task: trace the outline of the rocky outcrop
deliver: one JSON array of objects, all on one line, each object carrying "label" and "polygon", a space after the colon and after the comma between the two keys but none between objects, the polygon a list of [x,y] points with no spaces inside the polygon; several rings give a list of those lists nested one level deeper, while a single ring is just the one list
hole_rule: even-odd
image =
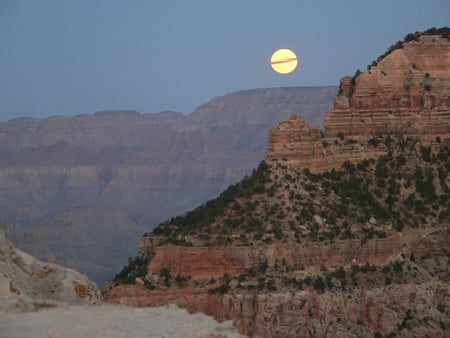
[{"label": "rocky outcrop", "polygon": [[344,137],[322,137],[319,130],[308,125],[304,119],[299,116],[292,116],[289,121],[285,121],[270,129],[269,141],[266,162],[270,165],[274,165],[277,163],[288,162],[292,165],[307,168],[312,172],[322,172],[335,168],[339,168],[343,163],[347,161],[355,163],[367,159],[378,157],[387,153],[388,149],[382,144],[374,146],[373,144],[357,142],[352,139],[344,139]]},{"label": "rocky outcrop", "polygon": [[302,117],[298,116],[292,116],[289,121],[281,122],[276,126],[271,128],[269,138],[268,150],[266,159],[268,163],[279,160],[289,160],[294,165],[302,164],[306,167],[316,167],[321,166],[325,163],[327,156],[326,150],[323,145],[320,130],[310,127]]},{"label": "rocky outcrop", "polygon": [[0,311],[24,311],[35,310],[41,308],[57,306],[59,304],[97,304],[101,303],[101,294],[96,285],[85,276],[73,270],[54,264],[42,262],[18,249],[4,237],[4,232],[0,229]]},{"label": "rocky outcrop", "polygon": [[[363,264],[384,265],[397,258],[402,253],[419,257],[429,254],[443,253],[450,243],[448,235],[431,239],[427,237],[427,241],[423,242],[419,240],[422,232],[409,230],[402,234],[392,232],[388,238],[373,239],[364,244],[358,239],[341,240],[331,244],[322,242],[290,243],[280,243],[269,245],[259,246],[187,247],[170,245],[153,248],[148,252],[141,246],[143,255],[151,255],[152,259],[148,267],[148,272],[157,275],[163,268],[167,268],[175,275],[190,276],[195,279],[207,279],[220,277],[227,273],[237,275],[247,272],[251,269],[256,269],[265,261],[270,268],[282,261],[293,269],[317,271],[323,266],[330,268],[355,264]],[[436,233],[442,233],[436,229]],[[145,241],[145,237],[140,241]]]},{"label": "rocky outcrop", "polygon": [[369,142],[378,137],[409,137],[419,140],[423,144],[435,146],[450,139],[450,41],[442,37],[422,35],[418,41],[404,43],[402,48],[394,50],[367,71],[361,73],[352,78],[348,76],[341,79],[339,95],[334,99],[334,109],[327,114],[324,121],[324,135],[320,135],[319,130],[312,128],[300,117],[295,117],[274,127],[270,131],[267,159],[269,163],[286,161],[292,164],[307,168],[314,172],[321,172],[339,167],[347,161],[356,163],[366,159],[375,158],[388,152],[388,148]]},{"label": "rocky outcrop", "polygon": [[341,80],[340,91],[334,102],[334,109],[324,118],[325,135],[329,137],[336,136],[340,133],[348,137],[359,137],[368,138],[376,135],[389,134],[417,137],[426,142],[433,142],[438,136],[442,139],[450,137],[450,43],[448,39],[434,35],[422,35],[418,41],[413,41],[403,44],[402,48],[396,49],[369,69],[353,77],[345,77]]}]

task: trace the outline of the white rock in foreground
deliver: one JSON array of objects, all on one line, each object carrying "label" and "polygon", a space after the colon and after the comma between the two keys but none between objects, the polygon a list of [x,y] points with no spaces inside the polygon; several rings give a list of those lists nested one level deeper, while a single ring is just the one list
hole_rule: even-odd
[{"label": "white rock in foreground", "polygon": [[190,314],[186,311],[173,306],[153,308],[130,308],[118,305],[111,305],[106,304],[98,306],[71,306],[24,313],[6,313],[0,315],[1,338],[65,337],[97,337],[120,338],[127,337],[140,338],[161,337],[170,338],[187,338],[191,337],[202,338],[210,337],[223,338],[244,337],[238,334],[230,321],[219,323],[212,318],[202,314]]},{"label": "white rock in foreground", "polygon": [[30,311],[45,307],[50,307],[65,304],[97,304],[101,303],[101,293],[97,286],[84,275],[71,269],[54,264],[42,262],[18,249],[9,241],[4,237],[4,232],[0,229],[0,312],[9,312]]}]

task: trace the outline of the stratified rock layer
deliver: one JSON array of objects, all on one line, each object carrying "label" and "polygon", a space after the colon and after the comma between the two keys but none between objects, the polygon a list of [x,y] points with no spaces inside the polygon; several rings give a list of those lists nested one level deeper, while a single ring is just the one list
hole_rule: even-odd
[{"label": "stratified rock layer", "polygon": [[[382,288],[367,290],[361,288],[356,295],[349,292],[342,292],[321,294],[316,292],[300,291],[295,293],[241,294],[237,293],[221,295],[212,294],[203,289],[186,288],[181,290],[150,291],[144,287],[124,285],[115,288],[108,295],[108,300],[130,306],[160,306],[170,303],[179,305],[191,312],[201,312],[212,316],[219,321],[233,319],[234,326],[243,334],[254,337],[275,338],[302,337],[349,337],[372,336],[374,331],[386,335],[397,330],[398,326],[406,316],[408,310],[418,308],[423,314],[423,320],[430,313],[436,313],[436,317],[444,323],[445,315],[435,311],[436,305],[443,306],[448,299],[448,285],[430,283],[421,285],[397,285],[390,288]],[[441,327],[431,327],[429,328],[419,327],[411,331],[414,336],[446,337]]]},{"label": "stratified rock layer", "polygon": [[336,136],[340,133],[348,137],[369,137],[382,134],[398,134],[417,137],[427,142],[434,141],[437,136],[443,138],[450,137],[450,41],[438,36],[430,36],[424,35],[417,41],[404,43],[402,48],[394,50],[369,70],[361,73],[354,78],[346,77],[341,80],[340,93],[334,101],[334,109],[326,115],[324,124],[326,137]]},{"label": "stratified rock layer", "polygon": [[294,117],[273,127],[270,131],[267,159],[268,163],[285,162],[307,168],[314,172],[321,172],[334,168],[339,168],[345,161],[356,162],[386,154],[388,150],[385,146],[376,147],[372,141],[377,137],[408,137],[420,140],[421,144],[436,146],[436,144],[450,140],[450,41],[442,37],[424,35],[419,40],[403,44],[403,48],[394,50],[369,70],[361,73],[353,78],[348,76],[341,79],[339,95],[334,99],[334,109],[326,115],[324,123],[325,134],[322,139],[319,130],[310,127],[301,117]]},{"label": "stratified rock layer", "polygon": [[[220,294],[211,290],[223,276],[242,276],[251,271],[256,271],[265,263],[270,270],[282,262],[289,267],[289,278],[317,273],[321,270],[353,265],[380,266],[386,265],[403,257],[413,257],[417,260],[447,252],[450,245],[450,238],[446,228],[432,230],[410,229],[401,233],[391,232],[387,238],[372,239],[364,243],[357,239],[331,242],[279,243],[270,245],[209,247],[155,246],[155,237],[143,237],[139,245],[141,253],[152,257],[148,267],[147,278],[157,283],[161,281],[160,271],[167,269],[174,276],[189,276],[188,285],[176,285],[150,290],[141,283],[115,286],[105,293],[105,300],[131,306],[160,306],[172,303],[185,308],[192,312],[203,312],[220,321],[231,320],[241,333],[257,337],[314,337],[318,336],[349,337],[366,336],[378,331],[385,335],[397,330],[410,309],[416,309],[421,316],[435,322],[441,321],[444,326],[450,324],[445,318],[445,312],[436,311],[436,307],[444,310],[450,289],[443,282],[430,280],[419,283],[396,284],[389,287],[352,287],[346,290],[335,290],[323,293],[308,289],[291,292],[247,292],[235,286],[232,293]],[[443,338],[442,328],[427,328],[419,325],[408,331],[420,336],[429,334]]]},{"label": "stratified rock layer", "polygon": [[345,161],[354,162],[359,162],[363,160],[378,157],[387,153],[387,149],[384,145],[374,146],[365,142],[358,142],[337,137],[337,138],[332,137],[322,138],[319,130],[311,127],[300,116],[293,116],[287,121],[282,122],[276,126],[271,128],[269,138],[269,142],[266,160],[269,165],[273,165],[276,163],[288,162],[292,165],[307,168],[312,172],[321,172],[335,168],[339,168]]}]

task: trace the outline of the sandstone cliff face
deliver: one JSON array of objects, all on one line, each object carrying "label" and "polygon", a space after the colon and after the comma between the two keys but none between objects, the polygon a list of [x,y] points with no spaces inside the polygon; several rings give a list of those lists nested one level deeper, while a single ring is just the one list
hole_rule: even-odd
[{"label": "sandstone cliff face", "polygon": [[[416,323],[424,320],[429,322],[430,328],[426,329],[418,325],[401,336],[422,336],[445,337],[444,331],[437,322],[449,324],[444,315],[435,309],[437,305],[443,307],[448,298],[448,285],[430,283],[421,285],[400,285],[389,288],[380,288],[368,290],[363,288],[355,292],[344,292],[320,294],[314,291],[300,291],[292,293],[246,294],[230,294],[222,295],[212,294],[200,289],[189,289],[153,292],[138,286],[119,286],[107,295],[107,300],[130,306],[160,306],[170,303],[179,305],[191,312],[201,312],[212,316],[219,321],[232,319],[235,327],[243,334],[254,337],[274,338],[303,337],[349,337],[372,336],[374,331],[384,335],[395,332],[408,316],[408,310],[417,309],[418,316],[412,320]],[[427,314],[435,312],[436,318],[431,321]]]},{"label": "sandstone cliff face", "polygon": [[270,163],[276,160],[289,159],[293,165],[297,165],[302,164],[306,167],[316,167],[325,162],[327,156],[326,151],[323,145],[319,129],[311,128],[301,116],[294,116],[288,121],[282,122],[275,127],[272,127],[270,131],[268,149],[266,160]]},{"label": "sandstone cliff face", "polygon": [[361,73],[354,78],[348,76],[341,79],[339,95],[334,99],[334,109],[327,114],[324,121],[324,134],[322,139],[317,129],[311,128],[301,117],[295,117],[274,127],[270,131],[267,159],[269,163],[286,161],[309,169],[314,172],[320,172],[340,167],[345,161],[357,162],[387,154],[388,150],[384,145],[379,147],[370,142],[377,137],[410,137],[420,140],[422,144],[435,145],[450,139],[450,43],[447,39],[435,36],[422,36],[419,41],[405,43],[403,48],[394,50],[369,70]]},{"label": "sandstone cliff face", "polygon": [[[377,332],[383,335],[404,330],[404,335],[445,337],[443,329],[450,324],[446,316],[449,291],[448,284],[437,278],[431,276],[422,268],[414,263],[403,270],[404,281],[390,286],[374,285],[373,281],[380,278],[381,269],[374,275],[364,277],[352,272],[353,279],[348,288],[322,292],[306,287],[295,288],[291,290],[280,287],[285,291],[249,291],[249,271],[258,271],[263,264],[269,270],[273,269],[281,280],[298,279],[316,274],[322,274],[338,267],[361,266],[386,266],[402,257],[414,257],[414,261],[423,261],[432,273],[448,278],[448,259],[441,257],[441,263],[432,268],[432,261],[449,250],[450,239],[447,227],[428,229],[408,229],[400,233],[394,231],[386,238],[380,238],[362,242],[358,239],[329,242],[279,243],[273,245],[209,247],[158,246],[156,237],[143,237],[140,242],[140,252],[151,257],[146,278],[156,285],[161,283],[161,271],[166,268],[172,275],[188,277],[187,281],[179,285],[173,281],[170,287],[159,286],[151,291],[140,282],[135,285],[120,285],[107,290],[105,297],[107,301],[132,306],[161,306],[167,304],[176,304],[192,312],[201,312],[212,316],[218,321],[231,320],[241,334],[257,337],[347,337],[370,336]],[[230,277],[233,292],[222,294],[210,291],[223,282]],[[329,282],[334,286],[340,283],[332,277]],[[421,321],[429,321],[429,328],[423,327]],[[436,257],[429,260],[430,255]],[[281,262],[284,267],[279,269]]]},{"label": "sandstone cliff face", "polygon": [[101,303],[101,293],[95,284],[89,281],[87,277],[73,270],[54,264],[42,262],[14,247],[15,246],[4,237],[4,232],[0,229],[0,311],[26,311],[39,309],[41,307],[52,307],[61,304],[97,304]]},{"label": "sandstone cliff face", "polygon": [[277,163],[287,162],[292,165],[307,168],[312,172],[323,172],[328,170],[340,168],[343,163],[347,161],[355,163],[367,159],[376,158],[387,153],[388,149],[382,144],[375,146],[365,142],[356,142],[352,139],[347,139],[336,137],[328,137],[322,138],[319,130],[311,127],[300,116],[294,116],[288,121],[282,122],[276,126],[270,129],[269,141],[266,160],[269,165],[274,165]]},{"label": "sandstone cliff face", "polygon": [[[431,253],[440,252],[448,247],[450,238],[446,236],[434,238],[426,243],[419,242],[423,231],[415,231],[409,230],[402,234],[394,232],[387,238],[376,239],[363,243],[358,239],[341,240],[331,244],[320,242],[308,242],[303,244],[293,243],[279,243],[270,245],[237,247],[238,246],[209,247],[160,246],[156,248],[140,244],[141,254],[153,256],[148,267],[149,273],[158,274],[162,268],[167,268],[175,275],[188,275],[195,279],[200,278],[215,278],[223,276],[225,273],[237,275],[257,268],[264,261],[271,268],[280,261],[295,269],[318,271],[322,265],[331,268],[356,264],[363,264],[384,265],[395,259],[403,253],[412,254],[418,257]],[[145,243],[146,237],[140,240]]]},{"label": "sandstone cliff face", "polygon": [[331,137],[341,133],[349,137],[369,137],[382,134],[399,134],[417,137],[427,142],[435,141],[435,137],[448,138],[450,134],[450,43],[447,39],[437,36],[430,36],[424,35],[417,41],[405,43],[402,48],[394,50],[369,70],[361,73],[354,78],[346,77],[342,79],[340,93],[334,101],[334,109],[326,115],[324,124],[326,136]]}]

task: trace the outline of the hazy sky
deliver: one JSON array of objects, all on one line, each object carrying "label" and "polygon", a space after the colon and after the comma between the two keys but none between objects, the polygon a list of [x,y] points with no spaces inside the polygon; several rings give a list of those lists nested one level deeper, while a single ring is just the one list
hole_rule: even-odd
[{"label": "hazy sky", "polygon": [[[337,85],[341,76],[354,74],[356,69],[363,69],[395,42],[411,32],[450,25],[450,0],[328,0],[294,1],[236,0],[180,1],[160,0],[135,1],[131,0],[0,0],[0,121],[22,116],[74,115],[112,109],[131,109],[146,113],[155,113],[164,110],[173,110],[188,113],[213,97],[237,90],[263,87]],[[269,63],[270,56],[278,48],[289,48],[295,51],[300,59],[300,67],[291,75],[278,75],[271,70]]]}]

